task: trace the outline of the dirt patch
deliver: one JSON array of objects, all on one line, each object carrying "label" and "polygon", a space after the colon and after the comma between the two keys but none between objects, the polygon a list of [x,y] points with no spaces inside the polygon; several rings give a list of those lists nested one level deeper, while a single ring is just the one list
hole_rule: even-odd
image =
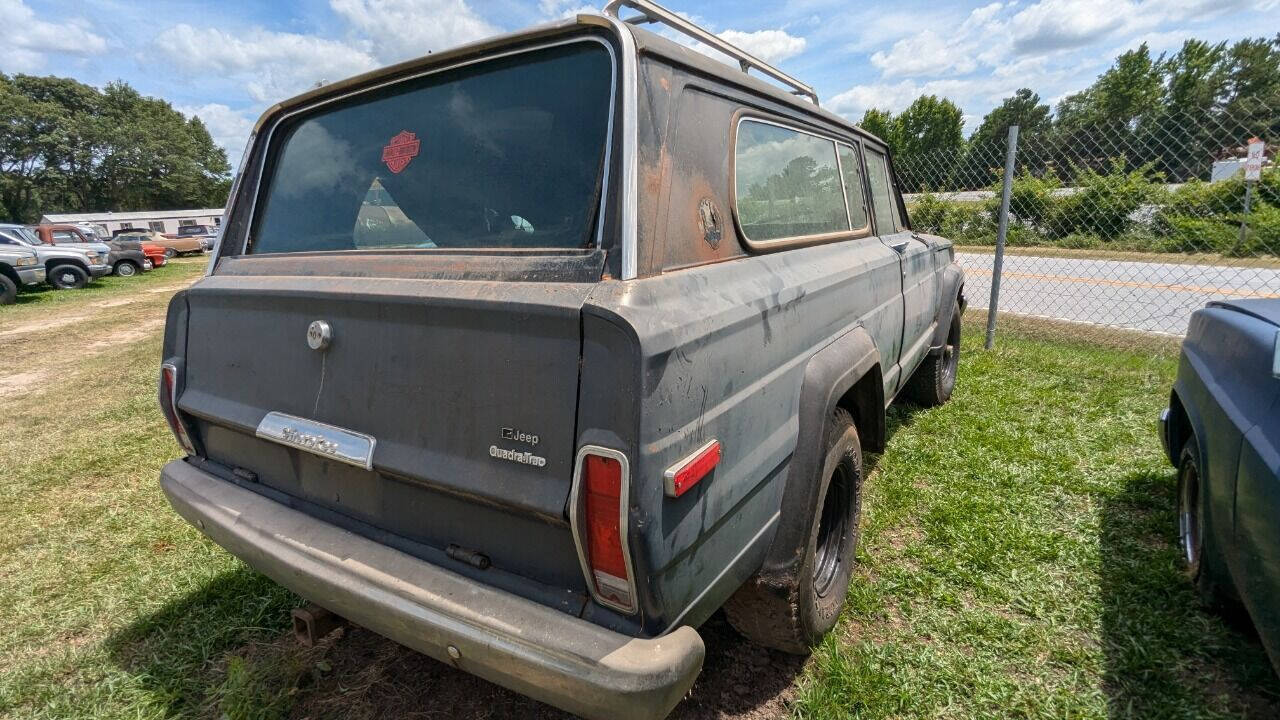
[{"label": "dirt patch", "polygon": [[162,316],[120,328],[101,338],[85,345],[86,350],[100,350],[141,340],[164,326],[166,318]]},{"label": "dirt patch", "polygon": [[15,325],[10,328],[0,332],[0,339],[6,339],[27,334],[52,330],[87,320],[90,317],[84,314],[51,318],[44,318]]},{"label": "dirt patch", "polygon": [[14,397],[40,385],[46,374],[44,371],[30,371],[0,376],[0,396]]}]

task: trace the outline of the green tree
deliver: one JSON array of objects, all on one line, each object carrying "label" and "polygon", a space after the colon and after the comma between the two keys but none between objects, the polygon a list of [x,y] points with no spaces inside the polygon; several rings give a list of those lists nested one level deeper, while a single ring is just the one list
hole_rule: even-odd
[{"label": "green tree", "polygon": [[918,98],[893,120],[893,148],[899,178],[905,191],[912,192],[950,188],[956,184],[955,174],[964,159],[966,145],[963,134],[963,112],[950,100],[927,94]]},{"label": "green tree", "polygon": [[1013,96],[1006,98],[986,115],[970,139],[971,144],[977,146],[995,145],[1004,141],[1011,126],[1018,125],[1020,136],[1026,137],[1046,132],[1052,128],[1051,108],[1046,104],[1042,104],[1040,96],[1029,88],[1021,88]]},{"label": "green tree", "polygon": [[865,111],[859,125],[863,129],[878,137],[891,147],[890,149],[896,151],[894,143],[895,137],[895,119],[891,112],[874,108],[870,108]]},{"label": "green tree", "polygon": [[1224,103],[1224,116],[1243,126],[1252,134],[1267,138],[1276,138],[1280,133],[1280,32],[1272,39],[1248,39],[1237,42],[1229,50],[1226,61],[1227,66],[1226,97]]},{"label": "green tree", "polygon": [[184,117],[166,102],[141,95],[124,83],[114,83],[101,90],[67,78],[0,75],[0,160],[0,210],[7,219],[31,222],[44,213],[66,211],[132,210],[216,206],[225,203],[229,168],[224,151],[216,146],[202,122]]}]

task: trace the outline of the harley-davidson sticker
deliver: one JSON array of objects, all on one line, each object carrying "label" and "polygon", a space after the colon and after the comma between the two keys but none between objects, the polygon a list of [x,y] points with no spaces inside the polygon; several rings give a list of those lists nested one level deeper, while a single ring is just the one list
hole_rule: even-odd
[{"label": "harley-davidson sticker", "polygon": [[382,151],[382,160],[393,174],[397,174],[404,170],[415,156],[419,155],[420,143],[415,134],[407,131],[401,131],[391,139]]}]

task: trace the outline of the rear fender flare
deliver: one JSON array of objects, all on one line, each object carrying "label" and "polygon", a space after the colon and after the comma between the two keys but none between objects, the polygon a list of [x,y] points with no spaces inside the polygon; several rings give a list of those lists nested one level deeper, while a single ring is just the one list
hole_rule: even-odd
[{"label": "rear fender flare", "polygon": [[952,318],[956,312],[963,312],[963,303],[962,299],[964,276],[958,265],[952,263],[943,270],[939,279],[939,303],[937,312],[935,330],[930,345],[931,350],[938,350],[945,345]]},{"label": "rear fender flare", "polygon": [[[819,501],[818,485],[814,481],[824,460],[823,442],[832,412],[851,388],[879,366],[881,356],[866,329],[860,326],[850,330],[814,354],[805,367],[798,403],[798,441],[787,472],[780,508],[780,520],[771,546],[757,575],[757,582],[774,594],[785,595],[801,567],[809,537],[810,525]],[[869,446],[874,447],[879,443],[874,436],[884,430],[882,421],[879,428],[858,428],[860,434],[871,434]],[[884,408],[882,399],[872,412],[883,418]],[[883,387],[876,379],[877,397],[883,398]]]}]

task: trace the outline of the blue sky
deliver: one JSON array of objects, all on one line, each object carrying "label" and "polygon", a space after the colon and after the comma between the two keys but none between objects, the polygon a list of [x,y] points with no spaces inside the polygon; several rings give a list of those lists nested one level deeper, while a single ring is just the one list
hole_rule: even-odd
[{"label": "blue sky", "polygon": [[[1119,53],[1146,40],[1156,52],[1175,50],[1188,36],[1216,41],[1271,35],[1280,30],[1280,0],[1032,0],[940,3],[915,0],[775,0],[755,4],[704,0],[670,0],[668,5],[816,87],[825,106],[856,120],[870,106],[899,111],[922,92],[947,96],[963,108],[970,132],[988,110],[1019,87],[1031,87],[1050,103],[1089,84]],[[122,0],[0,0],[0,21],[8,30],[0,71],[64,75],[95,85],[123,79],[145,94],[164,98],[185,113],[200,115],[234,164],[239,158],[253,120],[267,105],[325,81],[333,81],[372,68],[589,8],[577,0],[355,0],[126,2]]]}]

